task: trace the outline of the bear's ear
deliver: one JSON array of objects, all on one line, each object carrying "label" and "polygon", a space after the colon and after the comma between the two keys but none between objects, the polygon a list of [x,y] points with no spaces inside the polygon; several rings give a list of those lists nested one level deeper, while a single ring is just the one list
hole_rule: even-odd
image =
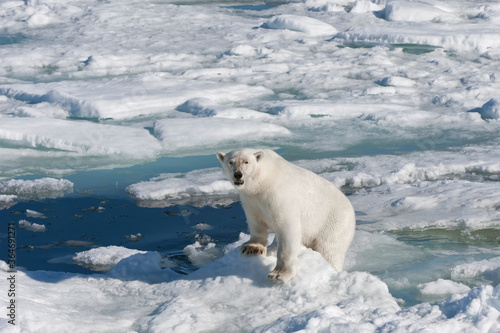
[{"label": "bear's ear", "polygon": [[225,155],[224,153],[220,152],[219,151],[216,155],[218,159],[221,163],[223,163]]},{"label": "bear's ear", "polygon": [[257,162],[264,156],[264,152],[262,151],[260,151],[254,154],[256,158]]}]

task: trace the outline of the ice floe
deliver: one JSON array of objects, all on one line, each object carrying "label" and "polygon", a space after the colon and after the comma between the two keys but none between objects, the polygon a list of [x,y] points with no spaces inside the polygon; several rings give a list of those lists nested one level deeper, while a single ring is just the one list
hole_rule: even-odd
[{"label": "ice floe", "polygon": [[[209,330],[228,331],[239,330],[261,332],[277,332],[301,330],[312,333],[325,328],[346,331],[408,330],[429,329],[433,331],[451,330],[456,331],[494,331],[498,329],[500,287],[484,286],[456,294],[438,306],[425,303],[404,309],[400,308],[384,283],[372,275],[364,272],[335,272],[318,253],[304,248],[300,254],[296,280],[286,285],[275,285],[266,278],[275,263],[275,255],[248,258],[241,256],[237,248],[188,276],[176,274],[168,268],[160,269],[161,257],[156,252],[138,253],[128,256],[131,252],[106,274],[83,275],[42,271],[32,272],[18,272],[18,278],[23,281],[23,292],[18,299],[23,305],[23,320],[19,322],[21,330],[45,332],[75,329],[84,332],[98,331],[102,332],[121,331],[177,332]],[[96,249],[88,257],[102,258],[103,251]],[[9,324],[3,319],[0,327],[7,328]],[[113,256],[101,262],[108,263],[115,260]],[[2,262],[2,269],[7,270],[6,264]],[[75,311],[84,315],[74,316]],[[46,306],[40,307],[40,301]],[[116,319],[109,321],[110,316]]]},{"label": "ice floe", "polygon": [[0,181],[0,194],[4,195],[6,199],[13,201],[14,197],[24,199],[32,199],[55,198],[63,196],[66,193],[71,193],[73,190],[73,183],[65,179],[45,178],[41,178],[33,180],[12,179],[4,181]]},{"label": "ice floe", "polygon": [[207,148],[216,146],[221,147],[230,145],[234,147],[242,144],[246,145],[267,139],[278,137],[290,136],[291,132],[286,128],[275,124],[251,120],[243,121],[237,119],[206,117],[199,118],[172,118],[159,120],[154,123],[154,134],[161,142],[165,150],[173,153],[181,151],[188,151],[196,147],[196,149]]},{"label": "ice floe", "polygon": [[44,118],[4,118],[0,124],[0,139],[11,141],[22,147],[51,149],[82,153],[86,155],[130,155],[145,158],[151,158],[156,157],[161,147],[158,142],[147,130],[106,124],[98,124],[86,121],[79,122],[71,120]]},{"label": "ice floe", "polygon": [[244,85],[230,85],[213,82],[189,81],[169,78],[151,74],[151,75],[120,77],[121,78],[78,81],[59,82],[32,84],[17,84],[0,86],[0,94],[33,104],[40,103],[50,103],[65,110],[69,116],[77,118],[120,119],[156,114],[167,114],[190,98],[205,97],[220,102],[234,102],[245,98],[254,97],[254,98],[272,94],[270,90],[260,87],[252,87]]}]

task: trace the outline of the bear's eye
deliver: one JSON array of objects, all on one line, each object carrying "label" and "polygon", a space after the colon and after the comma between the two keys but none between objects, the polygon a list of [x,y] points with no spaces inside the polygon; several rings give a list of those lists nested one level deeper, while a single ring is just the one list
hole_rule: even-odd
[{"label": "bear's eye", "polygon": [[249,164],[249,162],[247,161],[245,161],[244,164]]},{"label": "bear's eye", "polygon": [[229,165],[233,166],[232,165],[235,163],[233,161],[229,161]]}]

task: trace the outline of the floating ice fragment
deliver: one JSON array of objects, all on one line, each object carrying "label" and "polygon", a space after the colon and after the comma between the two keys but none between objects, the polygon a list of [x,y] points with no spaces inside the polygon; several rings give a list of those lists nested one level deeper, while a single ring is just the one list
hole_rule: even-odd
[{"label": "floating ice fragment", "polygon": [[285,29],[289,30],[302,32],[308,34],[312,36],[334,35],[339,31],[329,24],[319,20],[310,17],[304,16],[292,15],[286,14],[282,14],[272,18],[262,25],[262,27],[272,29]]},{"label": "floating ice fragment", "polygon": [[47,217],[42,213],[35,211],[27,209],[26,212],[27,217],[39,218],[46,219]]},{"label": "floating ice fragment", "polygon": [[128,239],[133,242],[137,242],[138,241],[144,237],[141,233],[138,233],[134,235],[134,234],[129,235],[125,236]]},{"label": "floating ice fragment", "polygon": [[35,232],[45,232],[46,230],[46,226],[44,225],[39,224],[30,222],[26,220],[20,220],[19,223],[20,228],[26,229]]},{"label": "floating ice fragment", "polygon": [[462,293],[470,291],[469,287],[461,283],[455,282],[450,280],[438,279],[437,281],[421,284],[420,283],[417,287],[422,295],[449,295]]},{"label": "floating ice fragment", "polygon": [[184,248],[183,252],[187,256],[189,260],[194,266],[201,267],[221,257],[223,253],[221,249],[217,247],[215,243],[211,242],[205,245],[201,244],[201,243],[197,241],[193,244],[189,245]]},{"label": "floating ice fragment", "polygon": [[213,226],[209,224],[203,222],[199,222],[201,223],[198,223],[194,226],[192,227],[199,230],[208,230],[213,229]]},{"label": "floating ice fragment", "polygon": [[73,262],[79,265],[90,269],[96,271],[100,271],[107,272],[119,262],[123,259],[131,256],[138,253],[146,253],[145,251],[141,251],[133,249],[129,249],[124,247],[118,246],[108,246],[106,247],[100,247],[91,249],[87,251],[79,252],[73,257]]}]

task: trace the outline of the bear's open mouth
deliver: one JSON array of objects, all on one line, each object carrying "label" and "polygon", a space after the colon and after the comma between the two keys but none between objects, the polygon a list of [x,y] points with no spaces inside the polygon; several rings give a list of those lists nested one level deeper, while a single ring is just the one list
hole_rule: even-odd
[{"label": "bear's open mouth", "polygon": [[234,183],[234,185],[239,186],[244,184],[244,181],[240,179],[239,180],[235,180]]}]

